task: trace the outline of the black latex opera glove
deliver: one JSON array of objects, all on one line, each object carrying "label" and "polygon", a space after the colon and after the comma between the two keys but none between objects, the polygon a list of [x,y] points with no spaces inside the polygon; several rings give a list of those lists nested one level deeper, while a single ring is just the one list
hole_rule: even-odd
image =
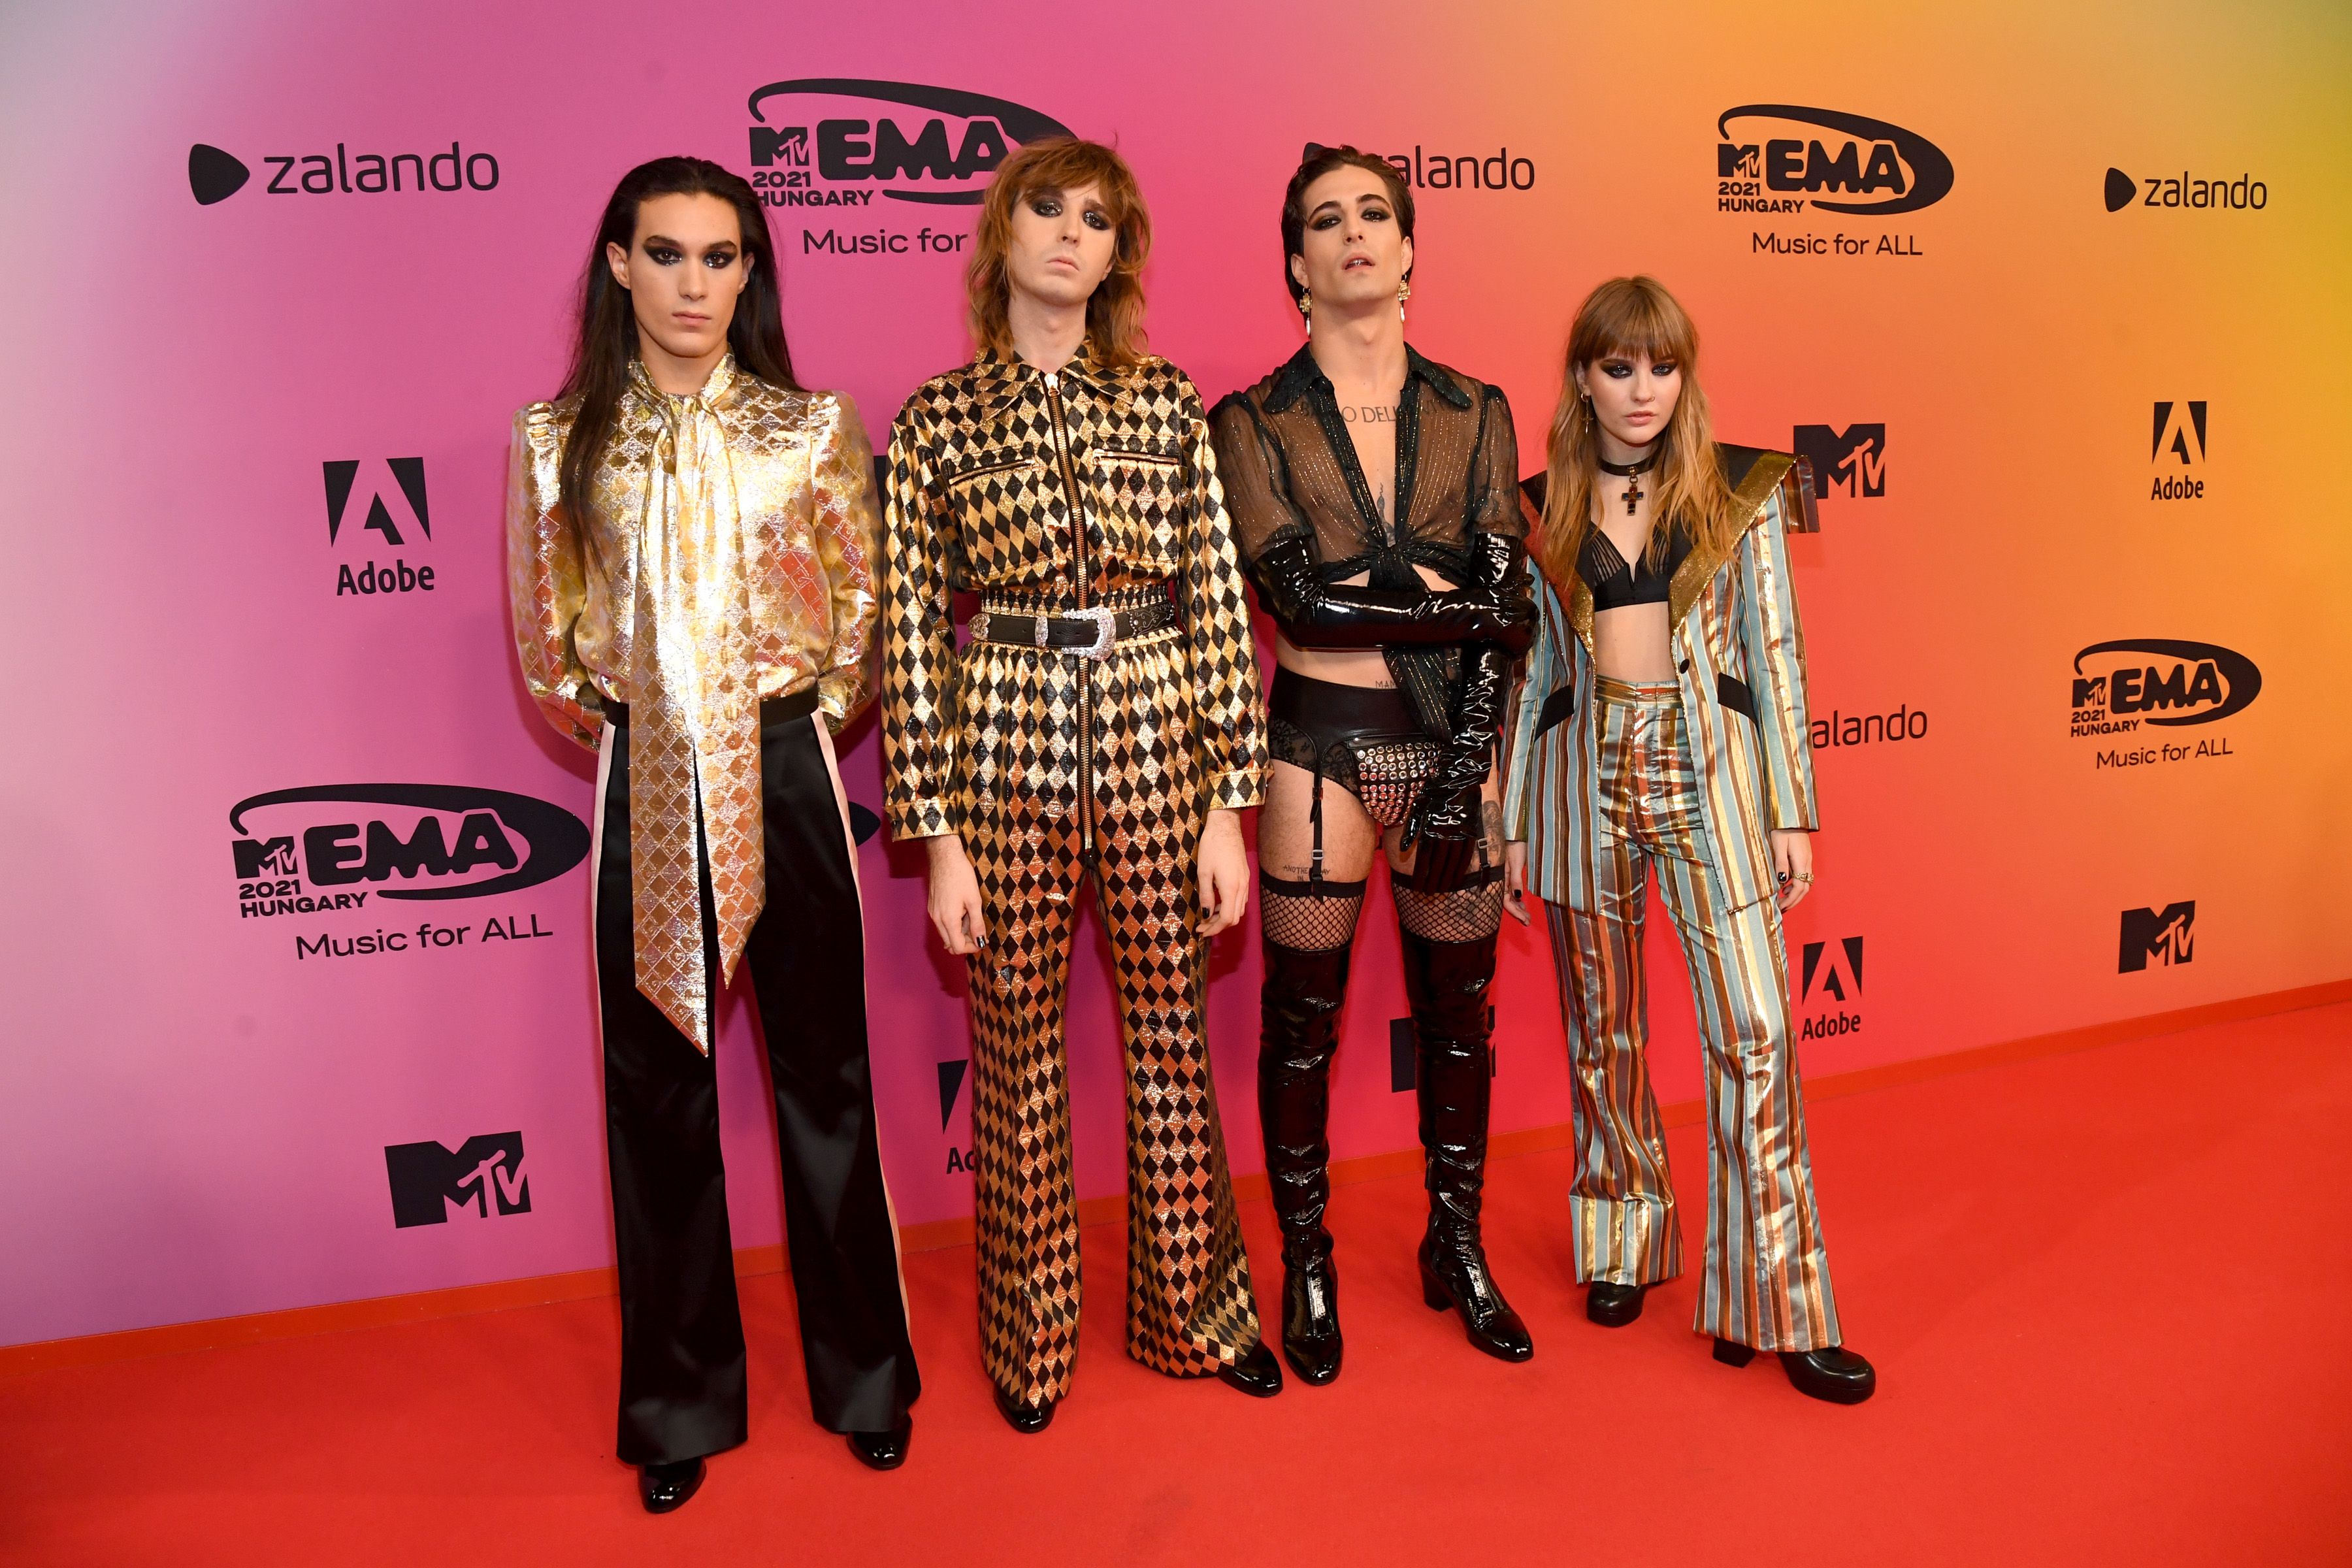
[{"label": "black latex opera glove", "polygon": [[[1259,588],[1264,607],[1296,647],[1327,648],[1357,648],[1489,640],[1504,641],[1523,649],[1533,636],[1533,611],[1521,571],[1516,598],[1496,563],[1496,580],[1454,591],[1405,591],[1325,584],[1311,533],[1302,531],[1273,539],[1250,563],[1250,574]],[[1481,556],[1481,574],[1489,567]]]},{"label": "black latex opera glove", "polygon": [[1508,648],[1488,641],[1464,647],[1464,686],[1453,736],[1408,816],[1400,847],[1418,850],[1412,884],[1418,892],[1453,891],[1467,882],[1481,829],[1481,791],[1491,767],[1513,660]]},{"label": "black latex opera glove", "polygon": [[1471,535],[1477,588],[1491,597],[1497,616],[1497,627],[1488,639],[1502,644],[1514,656],[1526,652],[1535,638],[1538,619],[1531,574],[1527,564],[1528,552],[1524,540],[1495,532],[1476,531]]}]

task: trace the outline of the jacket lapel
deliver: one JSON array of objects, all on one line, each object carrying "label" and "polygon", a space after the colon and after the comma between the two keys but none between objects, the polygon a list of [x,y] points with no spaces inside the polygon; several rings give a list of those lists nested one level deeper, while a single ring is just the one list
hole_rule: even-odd
[{"label": "jacket lapel", "polygon": [[[1685,559],[1670,584],[1669,599],[1670,626],[1680,626],[1706,585],[1735,551],[1746,530],[1744,526],[1727,549],[1704,554],[1696,549]],[[1748,467],[1733,489],[1735,511],[1750,527],[1795,460],[1789,453],[1763,452]],[[1590,628],[1590,594],[1579,584],[1585,606],[1580,630]]]}]

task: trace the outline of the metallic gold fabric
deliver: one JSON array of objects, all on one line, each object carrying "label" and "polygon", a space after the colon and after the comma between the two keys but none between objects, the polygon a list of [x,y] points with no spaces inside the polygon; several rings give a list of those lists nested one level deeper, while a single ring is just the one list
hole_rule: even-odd
[{"label": "metallic gold fabric", "polygon": [[[1157,359],[1115,373],[1083,351],[1052,376],[989,353],[917,389],[893,427],[889,502],[891,521],[884,614],[885,818],[897,838],[929,837],[961,829],[973,795],[1000,763],[960,710],[950,595],[975,590],[1008,608],[1060,612],[1105,604],[1117,590],[1171,588],[1185,626],[1170,700],[1188,713],[1191,747],[1204,775],[1203,809],[1257,805],[1265,761],[1261,696],[1247,605],[1199,394],[1181,372]],[[1075,803],[1078,779],[1062,781]]]},{"label": "metallic gold fabric", "polygon": [[[1246,605],[1198,394],[1181,373],[1158,360],[1111,372],[1083,353],[1053,375],[988,354],[918,389],[898,417],[891,441],[883,697],[887,820],[898,838],[960,834],[979,879],[986,938],[969,963],[974,1086],[976,1245],[982,1357],[999,1388],[1024,1404],[1067,1394],[1076,1350],[1081,1275],[1069,1125],[1066,1001],[1076,905],[1091,871],[1112,953],[1128,1071],[1129,1227],[1128,1347],[1137,1361],[1173,1375],[1205,1375],[1234,1363],[1259,1342],[1259,1328],[1216,1110],[1202,1011],[1207,952],[1199,937],[1198,844],[1209,809],[1257,804],[1265,763],[1262,700]],[[1105,659],[986,641],[955,647],[950,594],[971,588],[991,611],[1029,614],[1177,602],[1181,625],[1121,644]]]},{"label": "metallic gold fabric", "polygon": [[865,702],[875,608],[872,562],[879,529],[868,444],[854,406],[839,395],[783,391],[736,371],[730,355],[693,396],[664,395],[636,366],[578,529],[559,496],[562,448],[577,405],[532,405],[517,415],[509,499],[509,576],[519,656],[533,696],[561,732],[593,748],[605,699],[631,705],[634,911],[638,986],[701,1050],[709,1051],[709,978],[703,967],[697,824],[708,844],[723,984],[763,903],[758,701],[815,685],[829,724],[838,730]]},{"label": "metallic gold fabric", "polygon": [[1769,899],[1730,909],[1714,869],[1698,778],[1677,686],[1601,681],[1597,686],[1598,830],[1587,838],[1568,901],[1547,909],[1572,1068],[1578,1163],[1569,1205],[1578,1280],[1646,1285],[1681,1273],[1682,1246],[1661,1121],[1647,1072],[1647,1003],[1643,942],[1648,879],[1653,868],[1684,949],[1706,1056],[1711,1152],[1706,1271],[1694,1316],[1696,1331],[1767,1351],[1804,1351],[1840,1344],[1840,1329],[1812,1188],[1787,991],[1787,966],[1778,905]]}]

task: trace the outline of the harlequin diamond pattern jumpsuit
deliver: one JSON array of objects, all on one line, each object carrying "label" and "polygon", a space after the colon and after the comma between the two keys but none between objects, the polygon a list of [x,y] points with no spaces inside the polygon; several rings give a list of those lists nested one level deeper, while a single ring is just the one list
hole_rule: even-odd
[{"label": "harlequin diamond pattern jumpsuit", "polygon": [[[1265,760],[1260,689],[1245,600],[1198,393],[1180,371],[1157,359],[1114,370],[1084,352],[1053,374],[988,353],[917,390],[892,431],[883,605],[887,819],[899,839],[960,834],[978,876],[987,931],[969,966],[974,1089],[976,1243],[982,1356],[1000,1389],[1024,1405],[1061,1399],[1070,1389],[1080,1306],[1079,1238],[1071,1160],[1065,1013],[1076,905],[1090,872],[1112,951],[1126,1049],[1129,1136],[1129,1352],[1172,1376],[1212,1375],[1255,1348],[1260,1331],[1232,1196],[1202,1022],[1206,950],[1200,937],[1195,853],[1208,810],[1258,804]],[[976,590],[990,615],[1029,616],[1176,601],[1178,625],[1118,645],[1108,658],[974,639],[955,647],[950,595]]]}]

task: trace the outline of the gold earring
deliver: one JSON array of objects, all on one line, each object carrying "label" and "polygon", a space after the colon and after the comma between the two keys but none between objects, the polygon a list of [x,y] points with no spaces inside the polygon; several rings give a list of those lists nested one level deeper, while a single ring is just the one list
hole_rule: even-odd
[{"label": "gold earring", "polygon": [[1302,290],[1297,301],[1297,308],[1302,318],[1302,321],[1311,331],[1311,318],[1312,303],[1311,291]]},{"label": "gold earring", "polygon": [[1409,279],[1401,280],[1397,297],[1398,299],[1401,322],[1405,320],[1404,305],[1410,296],[1411,289]]}]

